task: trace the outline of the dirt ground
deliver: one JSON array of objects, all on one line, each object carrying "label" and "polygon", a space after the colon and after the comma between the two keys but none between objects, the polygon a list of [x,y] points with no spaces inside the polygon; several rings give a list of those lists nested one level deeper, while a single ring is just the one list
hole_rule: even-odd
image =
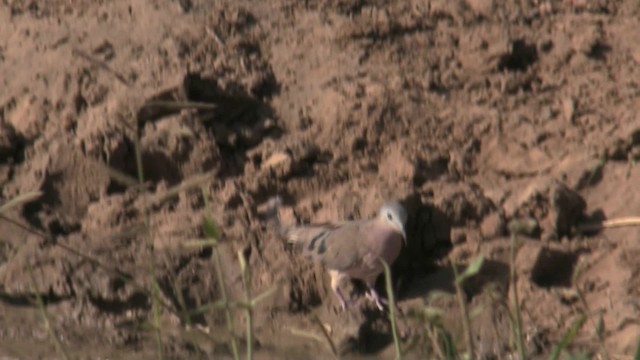
[{"label": "dirt ground", "polygon": [[[304,223],[372,217],[385,199],[402,199],[409,211],[408,245],[394,266],[399,306],[398,328],[407,359],[437,358],[417,315],[430,305],[444,310],[443,323],[462,352],[466,344],[453,285],[452,262],[462,267],[481,254],[486,258],[481,271],[464,285],[477,358],[501,359],[516,355],[505,305],[511,302],[509,221],[526,218],[535,225],[527,236],[519,236],[515,263],[527,356],[545,359],[578,317],[588,315],[569,350],[589,352],[591,358],[631,359],[640,340],[640,227],[624,226],[595,231],[586,225],[640,214],[640,41],[640,6],[636,0],[471,0],[391,1],[375,0],[275,1],[147,0],[3,0],[0,6],[0,190],[2,202],[29,191],[43,191],[42,197],[4,215],[0,222],[0,357],[11,359],[62,358],[60,346],[73,358],[158,358],[153,322],[151,274],[158,280],[160,340],[166,358],[230,358],[229,335],[223,310],[194,311],[222,298],[212,249],[183,249],[179,245],[203,237],[202,217],[209,214],[220,227],[219,250],[226,293],[230,299],[244,299],[238,251],[248,257],[253,295],[275,288],[254,310],[256,359],[334,358],[322,327],[342,358],[393,358],[394,351],[387,317],[366,300],[341,313],[323,269],[293,255],[264,221],[265,202],[277,193],[283,197],[282,222]],[[244,349],[244,312],[232,310],[231,321]],[[129,184],[137,176],[136,147],[144,165],[144,186]],[[34,301],[36,293],[44,300],[49,328]],[[354,283],[351,296],[361,298],[360,284]]]}]

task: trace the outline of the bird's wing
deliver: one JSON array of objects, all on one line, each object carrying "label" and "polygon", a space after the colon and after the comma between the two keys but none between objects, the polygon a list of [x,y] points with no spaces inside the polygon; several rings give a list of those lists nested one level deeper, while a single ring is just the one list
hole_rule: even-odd
[{"label": "bird's wing", "polygon": [[366,227],[367,221],[358,221],[356,222],[346,222],[338,224],[329,223],[295,227],[288,230],[286,234],[287,240],[294,245],[294,247],[307,257],[322,264],[329,269],[340,271],[346,271],[358,265],[362,260],[362,250],[360,244],[363,235],[362,230]]}]

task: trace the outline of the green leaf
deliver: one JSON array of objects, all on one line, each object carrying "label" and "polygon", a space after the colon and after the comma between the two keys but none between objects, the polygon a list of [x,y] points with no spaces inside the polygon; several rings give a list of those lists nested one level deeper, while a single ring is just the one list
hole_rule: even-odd
[{"label": "green leaf", "polygon": [[207,216],[203,216],[203,223],[202,225],[205,236],[211,239],[218,239],[219,236],[219,232],[217,227],[211,218]]},{"label": "green leaf", "polygon": [[634,356],[634,360],[640,360],[640,337],[638,340],[638,346],[637,348]]},{"label": "green leaf", "polygon": [[597,324],[596,328],[596,332],[599,338],[602,339],[604,338],[604,333],[605,325],[602,313],[600,313]]},{"label": "green leaf", "polygon": [[557,360],[564,349],[570,345],[574,338],[577,334],[579,330],[583,325],[586,319],[586,317],[583,313],[579,318],[575,320],[570,328],[564,336],[560,342],[554,349],[552,353],[549,358],[549,360]]},{"label": "green leaf", "polygon": [[472,261],[462,274],[460,274],[456,280],[459,284],[463,282],[468,278],[473,276],[477,274],[481,268],[484,261],[484,257],[482,256],[478,256],[477,258]]}]

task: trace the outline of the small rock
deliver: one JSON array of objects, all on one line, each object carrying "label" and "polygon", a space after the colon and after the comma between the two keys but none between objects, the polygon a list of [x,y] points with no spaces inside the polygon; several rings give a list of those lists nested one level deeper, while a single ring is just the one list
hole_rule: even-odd
[{"label": "small rock", "polygon": [[292,156],[289,153],[282,151],[273,154],[265,161],[262,163],[261,168],[262,171],[267,171],[271,170],[275,172],[277,176],[281,177],[290,174],[292,170],[293,162]]},{"label": "small rock", "polygon": [[263,169],[275,167],[281,164],[286,163],[290,163],[292,160],[290,155],[285,152],[277,152],[273,154],[264,162],[263,161],[261,168]]},{"label": "small rock", "polygon": [[45,111],[41,102],[34,98],[24,97],[17,101],[15,108],[10,113],[7,119],[10,125],[14,128],[17,133],[28,141],[32,140],[36,137],[39,136],[44,129],[48,116]]},{"label": "small rock", "polygon": [[494,212],[485,217],[480,225],[480,229],[481,233],[484,238],[494,238],[499,237],[505,234],[505,223],[504,219],[498,212]]},{"label": "small rock", "polygon": [[571,98],[564,98],[562,104],[562,108],[563,114],[565,121],[570,122],[568,123],[573,123],[574,119],[575,109],[575,101]]}]

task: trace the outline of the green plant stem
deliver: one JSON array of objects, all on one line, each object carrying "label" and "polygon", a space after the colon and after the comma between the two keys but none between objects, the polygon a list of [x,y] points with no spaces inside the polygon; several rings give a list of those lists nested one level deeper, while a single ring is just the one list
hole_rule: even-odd
[{"label": "green plant stem", "polygon": [[565,334],[559,343],[555,347],[548,360],[555,360],[559,359],[560,355],[564,349],[568,347],[571,343],[584,323],[586,319],[586,315],[581,314],[573,323],[569,330]]},{"label": "green plant stem", "polygon": [[391,272],[388,264],[382,259],[380,260],[384,268],[385,282],[388,300],[389,302],[389,321],[390,321],[396,356],[396,360],[401,360],[402,357],[399,338],[397,332],[397,328],[395,312],[396,306],[393,289],[392,283]]},{"label": "green plant stem", "polygon": [[[609,360],[610,357],[605,344],[605,340],[602,331],[599,331],[599,327],[597,323],[596,324],[591,315],[591,310],[585,297],[580,286],[577,283],[575,286],[576,292],[582,304],[584,309],[582,313],[592,324],[595,330],[602,352],[604,360]],[[573,279],[573,282],[576,283],[578,279]]]},{"label": "green plant stem", "polygon": [[56,348],[59,354],[65,359],[71,359],[60,341],[56,335],[48,317],[45,307],[44,302],[39,292],[37,291],[35,277],[33,273],[33,269],[30,263],[28,263],[27,266],[31,282],[32,291],[35,295],[37,307],[38,307],[46,329]]},{"label": "green plant stem", "polygon": [[[146,196],[143,196],[144,209],[144,218],[146,234],[146,246],[149,257],[149,270],[151,278],[151,282],[152,316],[158,355],[159,360],[163,360],[163,349],[160,328],[160,312],[159,303],[160,291],[156,276],[156,261],[154,251],[154,246],[151,231],[151,225],[149,212],[146,206]],[[144,170],[140,145],[137,133],[134,142],[134,148],[137,170],[138,180],[141,186],[144,184]]]},{"label": "green plant stem", "polygon": [[329,345],[333,355],[334,355],[335,360],[339,358],[339,354],[336,346],[332,339],[327,330],[324,326],[321,321],[315,313],[312,318],[313,321],[317,324],[321,331],[325,339]]},{"label": "green plant stem", "polygon": [[462,288],[462,281],[459,281],[459,274],[457,268],[452,258],[450,259],[454,274],[455,279],[454,282],[456,290],[456,295],[462,314],[463,325],[467,343],[469,359],[475,359],[475,349],[473,339],[468,311],[466,305]]},{"label": "green plant stem", "polygon": [[[214,260],[214,265],[216,273],[219,283],[219,289],[223,303],[227,303],[227,296],[225,287],[223,274],[221,268],[221,263],[220,256],[218,250],[215,245],[212,249]],[[238,349],[235,337],[235,333],[232,322],[231,313],[229,307],[225,307],[225,316],[228,329],[231,335],[231,347],[232,353],[234,360],[239,360],[239,356]]]},{"label": "green plant stem", "polygon": [[[242,250],[238,251],[238,256],[240,264],[243,284],[245,296],[245,301],[250,304],[252,302],[250,289],[251,283],[251,274],[242,251]],[[252,318],[253,306],[248,306],[245,311],[246,317],[247,356],[247,360],[252,360],[253,329],[253,320]]]},{"label": "green plant stem", "polygon": [[519,356],[520,360],[526,360],[524,342],[522,331],[522,323],[519,299],[517,288],[517,277],[515,263],[515,252],[517,237],[515,233],[512,233],[511,237],[510,252],[510,280],[513,291],[514,302],[515,322],[516,343]]},{"label": "green plant stem", "polygon": [[[221,260],[217,244],[218,232],[213,222],[209,217],[205,216],[203,219],[203,227],[206,237],[213,242],[216,242],[216,245],[212,245],[212,252],[214,260],[214,267],[218,281],[221,299],[220,301],[224,306],[225,317],[227,326],[230,336],[230,344],[232,355],[234,360],[239,360],[239,355],[234,328],[231,315],[230,303],[229,303],[226,291],[225,282],[221,266]],[[207,212],[210,213],[210,208],[208,192],[204,186],[202,186],[201,191]]]}]

